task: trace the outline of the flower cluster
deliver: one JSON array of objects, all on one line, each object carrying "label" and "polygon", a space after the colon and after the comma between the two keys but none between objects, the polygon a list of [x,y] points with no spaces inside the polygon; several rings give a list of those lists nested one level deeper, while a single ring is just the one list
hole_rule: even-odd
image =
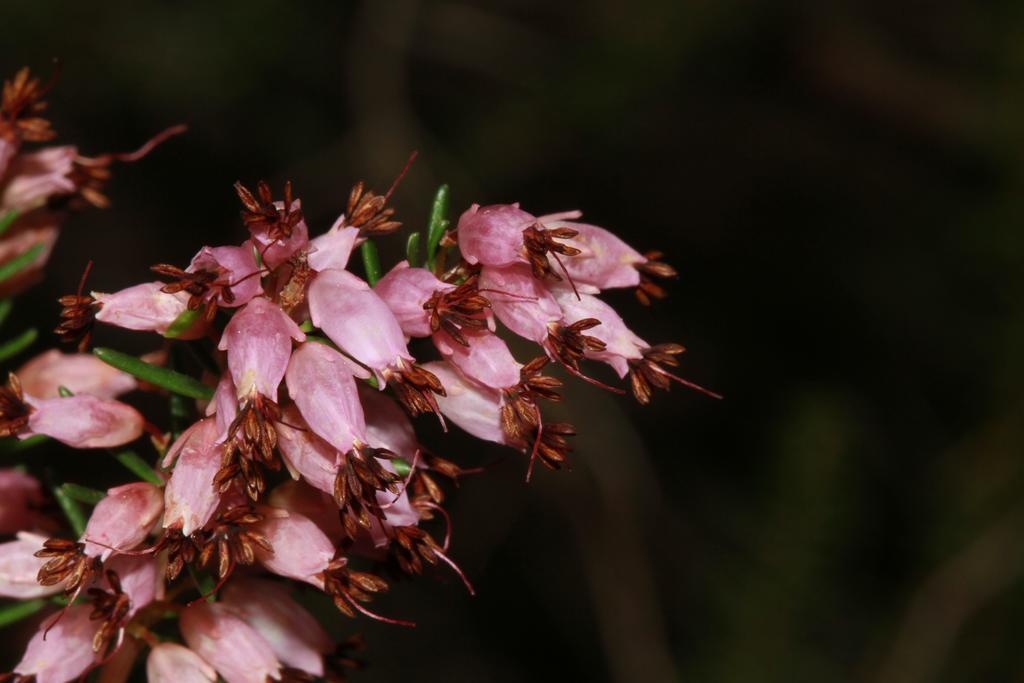
[{"label": "flower cluster", "polygon": [[[110,449],[142,479],[101,492],[68,485],[56,490],[76,533],[70,537],[54,532],[61,526],[37,480],[17,471],[0,472],[0,533],[18,534],[0,547],[0,596],[37,601],[57,595],[64,606],[43,622],[21,660],[3,680],[62,683],[100,666],[129,669],[144,645],[149,681],[253,681],[343,680],[355,641],[336,645],[295,596],[299,588],[322,594],[343,614],[411,626],[409,621],[377,613],[368,604],[390,586],[378,570],[389,565],[410,576],[445,567],[473,589],[451,558],[445,484],[472,472],[422,446],[412,420],[422,414],[525,454],[528,477],[536,462],[554,470],[566,465],[575,426],[543,419],[542,402],[560,400],[561,381],[544,373],[552,362],[586,381],[623,394],[587,375],[586,361],[606,362],[642,404],[674,382],[695,386],[673,374],[682,346],[645,343],[598,294],[608,288],[635,288],[642,303],[665,295],[653,279],[675,275],[655,254],[642,255],[607,230],[579,222],[579,211],[536,217],[515,205],[471,206],[449,230],[446,187],[439,191],[426,236],[412,235],[407,258],[381,277],[373,241],[400,228],[385,194],[354,186],[344,212],[326,232],[313,237],[289,183],[278,200],[262,181],[253,191],[236,184],[248,237],[239,245],[203,246],[187,266],[154,265],[155,280],[110,293],[80,291],[62,299],[61,339],[79,346],[77,353],[45,352],[11,374],[0,394],[0,436],[47,438],[81,449]],[[96,324],[154,333],[165,338],[161,349],[142,361],[104,348],[85,353]],[[175,419],[166,433],[118,398],[133,390],[169,391]],[[154,467],[135,454],[116,450],[147,433],[159,454]],[[521,364],[498,332],[501,328],[537,346],[533,359]],[[189,350],[202,379],[184,374],[181,349]],[[75,530],[75,500],[95,505]],[[355,250],[362,251],[365,279],[348,270]],[[23,120],[25,130],[45,134],[49,128]]]}]

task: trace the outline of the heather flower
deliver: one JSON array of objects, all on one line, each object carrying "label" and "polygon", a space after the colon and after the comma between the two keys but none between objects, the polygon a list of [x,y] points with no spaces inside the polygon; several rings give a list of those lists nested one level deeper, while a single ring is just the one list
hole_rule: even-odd
[{"label": "heather flower", "polygon": [[221,433],[215,418],[207,418],[194,424],[181,435],[168,451],[167,464],[174,460],[175,466],[164,492],[164,505],[163,528],[180,528],[183,535],[188,536],[205,525],[213,516],[221,500],[221,494],[212,483],[221,466],[221,456],[224,448],[219,439]]},{"label": "heather flower", "polygon": [[214,668],[227,683],[266,683],[267,679],[279,680],[281,667],[270,646],[244,619],[238,616],[223,604],[200,602],[182,611],[179,620],[180,631],[190,649]]},{"label": "heather flower", "polygon": [[28,414],[25,427],[17,431],[18,437],[23,439],[36,434],[43,434],[75,448],[99,448],[120,446],[135,440],[142,434],[144,419],[137,410],[121,402],[83,394],[71,396],[37,400],[27,395],[23,398],[28,405]]},{"label": "heather flower", "polygon": [[340,452],[348,452],[355,444],[366,444],[366,427],[353,373],[361,370],[341,354],[320,343],[310,342],[301,345],[292,355],[287,371],[287,382],[289,393],[306,423],[311,427],[312,431]]},{"label": "heather flower", "polygon": [[258,548],[256,552],[259,562],[268,570],[278,575],[309,583],[318,587],[323,587],[321,575],[335,554],[334,545],[313,521],[296,512],[272,508],[262,510],[264,517],[256,528],[267,540],[272,550]]},{"label": "heather flower", "polygon": [[59,390],[62,386],[74,394],[89,394],[100,398],[111,399],[133,390],[138,386],[134,377],[105,363],[92,354],[78,353],[65,354],[55,349],[51,349],[36,356],[27,362],[16,372],[25,393],[38,399],[56,398],[60,396]]},{"label": "heather flower", "polygon": [[159,487],[145,482],[136,482],[109,489],[105,498],[95,506],[82,538],[85,543],[84,553],[89,556],[98,556],[105,560],[115,552],[132,550],[142,543],[162,514],[164,503],[163,494]]},{"label": "heather flower", "polygon": [[[150,282],[137,285],[109,294],[93,292],[92,296],[98,306],[95,319],[100,322],[127,329],[139,331],[151,331],[163,334],[172,323],[187,309],[188,297],[181,293],[168,293],[164,291],[164,284],[159,282]],[[182,338],[189,338],[183,334]]]},{"label": "heather flower", "polygon": [[359,241],[360,229],[345,225],[345,217],[343,214],[326,233],[310,240],[310,246],[308,256],[308,266],[318,273],[325,270],[345,270],[352,252]]},{"label": "heather flower", "polygon": [[483,267],[480,277],[480,287],[494,293],[489,296],[494,313],[501,323],[514,333],[533,342],[543,345],[547,341],[551,324],[557,324],[562,318],[562,312],[553,296],[541,281],[534,278],[528,266],[518,264],[501,267]]},{"label": "heather flower", "polygon": [[146,667],[147,683],[214,683],[217,677],[216,671],[199,656],[185,646],[170,642],[161,642],[152,648],[147,658]]},{"label": "heather flower", "polygon": [[291,354],[291,340],[304,341],[306,336],[282,310],[264,298],[260,297],[252,300],[233,317],[225,329],[218,348],[228,352],[228,362],[238,399],[251,402],[259,397],[271,401],[276,401],[278,387],[284,377]]},{"label": "heather flower", "polygon": [[8,180],[0,197],[0,210],[14,209],[22,212],[42,205],[51,195],[70,194],[75,191],[76,185],[70,176],[73,170],[73,163],[77,155],[77,150],[70,146],[48,148],[32,153],[18,155],[8,166]]},{"label": "heather flower", "polygon": [[26,677],[33,676],[35,683],[66,683],[80,677],[99,662],[100,655],[93,650],[93,640],[101,625],[90,618],[92,607],[81,604],[68,607],[59,620],[51,625],[48,620],[42,624],[29,643],[21,660],[14,668],[15,673]]},{"label": "heather flower", "polygon": [[0,596],[24,600],[52,595],[61,591],[61,586],[57,585],[46,586],[39,583],[37,577],[40,570],[47,561],[42,558],[36,557],[35,553],[42,547],[46,537],[26,532],[20,532],[15,540],[0,544]]}]

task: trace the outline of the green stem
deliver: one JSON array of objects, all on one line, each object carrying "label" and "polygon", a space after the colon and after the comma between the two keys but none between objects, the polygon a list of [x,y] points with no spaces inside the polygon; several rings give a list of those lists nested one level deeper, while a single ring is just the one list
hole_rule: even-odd
[{"label": "green stem", "polygon": [[117,461],[141,479],[157,486],[163,486],[165,482],[148,463],[134,452],[128,450],[117,452],[111,451],[111,453]]},{"label": "green stem", "polygon": [[42,599],[35,599],[14,603],[0,608],[0,628],[4,627],[19,621],[40,611],[43,607],[47,605],[49,601]]},{"label": "green stem", "polygon": [[96,348],[93,352],[96,356],[108,364],[149,383],[190,398],[205,400],[211,400],[214,394],[214,389],[189,376],[145,362],[133,356],[107,348]]},{"label": "green stem", "polygon": [[9,210],[0,217],[0,236],[2,236],[12,225],[17,219],[20,213],[15,209]]},{"label": "green stem", "polygon": [[433,270],[436,261],[437,251],[448,225],[447,217],[449,200],[449,187],[446,183],[438,188],[433,201],[428,230],[426,253],[426,266]]}]

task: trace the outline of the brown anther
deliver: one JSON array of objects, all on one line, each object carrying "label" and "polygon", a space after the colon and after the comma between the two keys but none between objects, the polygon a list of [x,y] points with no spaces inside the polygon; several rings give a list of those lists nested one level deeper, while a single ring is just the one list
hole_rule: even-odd
[{"label": "brown anther", "polygon": [[168,583],[174,581],[181,573],[186,566],[192,564],[199,555],[199,547],[193,537],[197,537],[201,541],[200,532],[193,533],[192,537],[185,537],[180,529],[165,529],[156,546],[156,553],[166,549],[167,555],[167,563],[165,569],[165,577]]},{"label": "brown anther", "polygon": [[349,567],[347,558],[342,555],[332,560],[323,572],[324,586],[324,592],[331,597],[338,610],[350,618],[354,618],[357,611],[363,612],[358,603],[369,603],[375,595],[388,590],[388,585],[385,580],[373,574],[353,570]]},{"label": "brown anther", "polygon": [[97,653],[105,650],[108,645],[123,625],[131,607],[131,602],[129,596],[123,592],[118,575],[112,570],[108,570],[104,573],[112,590],[108,591],[97,587],[88,589],[88,594],[93,602],[93,609],[90,615],[90,620],[98,621],[102,620],[102,624],[94,636],[92,644],[93,651]]},{"label": "brown anther", "polygon": [[218,293],[228,304],[235,299],[228,282],[223,279],[225,275],[225,270],[198,269],[193,272],[188,272],[170,264],[155,264],[149,270],[171,281],[160,289],[163,293],[173,294],[183,292],[189,294],[188,309],[194,311],[204,307],[204,318],[208,321],[212,320],[217,310],[217,299]]},{"label": "brown anther", "polygon": [[5,386],[0,387],[0,436],[6,437],[15,435],[27,425],[31,408],[24,402],[20,381],[14,373],[10,372]]},{"label": "brown anther", "polygon": [[487,322],[483,312],[491,307],[490,301],[479,292],[476,274],[457,287],[448,291],[437,290],[423,306],[424,309],[430,312],[430,325],[433,332],[443,330],[456,342],[464,346],[470,346],[462,331],[467,328],[472,331],[482,331],[487,329]]},{"label": "brown anther", "polygon": [[291,257],[287,263],[289,268],[286,280],[278,295],[277,300],[279,307],[287,313],[291,312],[305,301],[307,285],[315,273],[308,263],[308,255],[306,251],[301,251]]},{"label": "brown anther", "polygon": [[568,453],[572,451],[567,439],[577,434],[573,425],[563,422],[547,423],[541,427],[539,441],[536,452],[541,463],[550,469],[557,470],[566,465]]},{"label": "brown anther", "polygon": [[[462,468],[450,461],[428,453],[420,455],[420,462],[426,466],[416,468],[412,473],[409,485],[412,490],[411,499],[422,499],[440,505],[444,499],[444,492],[430,473],[433,472],[450,479],[456,483],[463,472]],[[432,513],[428,507],[417,507],[424,519],[432,519]]]},{"label": "brown anther", "polygon": [[445,390],[439,379],[432,373],[415,363],[402,360],[396,369],[389,369],[385,371],[385,377],[394,392],[397,399],[413,417],[425,413],[431,412],[441,417],[440,409],[433,395],[447,396]]},{"label": "brown anther", "polygon": [[385,235],[393,232],[401,226],[401,222],[390,220],[394,214],[394,209],[386,206],[388,195],[379,195],[367,189],[363,181],[359,181],[353,187],[350,192],[345,215],[345,225],[358,228],[362,236],[372,236]]},{"label": "brown anther", "polygon": [[588,330],[601,324],[600,320],[593,318],[584,318],[568,326],[555,323],[550,324],[548,339],[548,346],[562,364],[574,370],[579,370],[579,362],[584,359],[586,353],[603,351],[606,347],[606,343],[595,337],[583,333]]},{"label": "brown anther", "polygon": [[542,370],[549,362],[546,356],[538,356],[522,367],[520,373],[520,383],[504,390],[504,399],[501,409],[501,419],[503,431],[510,442],[525,447],[529,444],[527,439],[537,431],[539,407],[536,400],[541,398],[555,402],[561,401],[561,396],[557,391],[562,385],[561,381],[542,374]]},{"label": "brown anther", "polygon": [[295,228],[303,219],[301,207],[293,207],[294,201],[291,182],[287,181],[284,188],[284,199],[279,208],[274,201],[269,185],[262,180],[257,183],[257,191],[256,196],[238,181],[234,187],[244,207],[241,213],[242,220],[250,230],[266,230],[270,241],[285,240],[290,238]]},{"label": "brown anther", "polygon": [[95,324],[95,317],[101,306],[92,296],[80,294],[63,295],[57,300],[62,309],[60,313],[60,324],[53,330],[63,344],[76,344],[79,352],[84,352],[90,344],[92,331]]},{"label": "brown anther", "polygon": [[412,526],[391,527],[392,542],[389,546],[389,551],[401,570],[407,574],[414,576],[422,574],[425,562],[432,566],[437,564],[439,558],[437,554],[441,549],[429,534],[418,527]]},{"label": "brown anther", "polygon": [[527,258],[529,260],[534,277],[541,279],[549,276],[556,280],[563,279],[552,267],[548,256],[549,252],[554,255],[575,256],[581,253],[579,249],[564,244],[558,240],[570,239],[578,235],[578,231],[570,228],[545,228],[539,221],[523,230],[523,240]]},{"label": "brown anther", "polygon": [[51,558],[38,570],[37,581],[44,586],[62,585],[65,596],[74,595],[90,582],[101,566],[99,558],[89,557],[84,552],[84,543],[57,538],[52,538],[45,541],[42,549],[33,554],[39,558]]},{"label": "brown anther", "polygon": [[112,172],[109,167],[109,160],[105,163],[96,163],[92,160],[85,164],[81,159],[75,159],[72,164],[72,168],[67,177],[71,180],[75,188],[75,193],[70,199],[71,205],[76,208],[83,208],[83,201],[86,206],[102,209],[110,207],[110,201],[104,192],[106,185],[112,177]]},{"label": "brown anther", "polygon": [[223,493],[237,481],[248,496],[254,501],[259,500],[266,489],[264,469],[278,471],[281,467],[281,459],[276,455],[277,434],[274,424],[280,417],[280,410],[276,403],[258,394],[254,394],[243,402],[236,417],[230,425],[221,460],[221,468],[214,477],[214,486]]},{"label": "brown anther", "polygon": [[334,481],[334,499],[339,509],[339,517],[348,540],[354,540],[359,534],[360,530],[367,531],[371,528],[371,516],[383,521],[385,514],[377,500],[377,493],[383,490],[398,494],[400,477],[384,468],[380,460],[391,459],[396,456],[386,449],[370,447],[364,444],[356,444],[345,456]]},{"label": "brown anther", "polygon": [[42,142],[50,140],[56,136],[56,132],[52,129],[49,121],[38,115],[47,108],[47,103],[42,100],[54,80],[43,86],[38,78],[31,78],[29,67],[24,67],[16,73],[13,79],[4,81],[0,106],[0,136],[10,141],[18,139],[33,142]]},{"label": "brown anther", "polygon": [[714,398],[721,399],[720,395],[685,379],[677,376],[666,369],[668,367],[678,367],[679,363],[677,356],[686,350],[680,344],[667,343],[653,346],[644,351],[642,358],[629,361],[629,376],[632,392],[638,402],[645,405],[649,403],[654,389],[668,390],[673,381]]},{"label": "brown anther", "polygon": [[220,514],[202,530],[193,534],[194,541],[198,549],[198,567],[205,568],[212,566],[216,557],[216,572],[219,579],[223,580],[239,565],[253,565],[256,560],[256,547],[261,548],[267,552],[273,552],[272,546],[265,536],[253,527],[263,521],[264,516],[256,511],[251,505],[243,504],[235,506]]},{"label": "brown anther", "polygon": [[678,273],[671,265],[658,260],[664,255],[660,252],[652,251],[645,254],[646,262],[634,265],[640,274],[640,283],[635,291],[636,296],[640,303],[646,306],[651,305],[653,299],[664,299],[667,295],[666,289],[653,282],[653,278],[668,279],[677,277]]}]

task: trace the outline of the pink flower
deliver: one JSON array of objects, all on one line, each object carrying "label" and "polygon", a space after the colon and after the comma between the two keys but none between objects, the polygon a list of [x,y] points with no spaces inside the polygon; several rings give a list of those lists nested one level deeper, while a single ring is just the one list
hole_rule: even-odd
[{"label": "pink flower", "polygon": [[82,538],[85,543],[85,553],[90,556],[99,556],[105,560],[118,550],[131,550],[143,542],[163,511],[163,495],[160,488],[145,482],[136,482],[109,489],[106,497],[97,504],[89,520]]},{"label": "pink flower", "polygon": [[218,441],[222,441],[226,438],[230,428],[238,414],[238,403],[237,392],[230,372],[224,372],[218,384],[212,401],[207,405],[206,414],[215,416],[218,433]]},{"label": "pink flower", "polygon": [[227,683],[266,683],[268,677],[277,681],[280,677],[280,664],[269,645],[252,627],[222,604],[201,602],[189,607],[180,613],[179,625],[183,638],[191,650],[214,667]]},{"label": "pink flower", "polygon": [[537,218],[519,208],[519,203],[484,206],[473,205],[460,217],[457,229],[459,249],[463,257],[471,264],[481,263],[486,266],[494,266],[498,267],[527,262],[523,252],[523,230],[536,222]]},{"label": "pink flower", "polygon": [[565,287],[557,287],[553,291],[555,297],[562,310],[565,324],[570,325],[584,319],[597,319],[602,323],[589,329],[588,334],[602,342],[606,347],[601,350],[586,350],[584,356],[605,362],[612,367],[622,379],[629,371],[629,361],[641,359],[650,345],[633,333],[611,306],[592,295],[581,290],[578,294]]},{"label": "pink flower", "polygon": [[500,391],[474,383],[463,376],[449,364],[442,362],[430,362],[423,367],[438,377],[445,386],[447,396],[438,398],[438,404],[443,414],[461,428],[473,436],[487,441],[504,444],[506,440],[502,429],[501,414],[502,396]]},{"label": "pink flower", "polygon": [[94,636],[100,627],[100,622],[89,619],[92,608],[88,605],[78,604],[69,607],[60,619],[48,630],[51,619],[45,621],[30,641],[21,660],[14,669],[15,673],[25,676],[35,675],[35,683],[66,683],[80,677],[97,662],[98,656],[92,649]]},{"label": "pink flower", "polygon": [[377,447],[386,449],[411,464],[415,458],[419,445],[412,423],[408,416],[394,400],[387,395],[361,383],[359,387],[359,397],[366,416],[366,429],[367,441]]},{"label": "pink flower", "polygon": [[18,219],[13,227],[0,240],[0,264],[5,264],[22,255],[38,245],[42,245],[41,251],[24,269],[0,285],[0,297],[9,297],[19,292],[37,280],[43,268],[47,263],[59,234],[56,219],[52,214],[44,211],[36,211]]},{"label": "pink flower", "polygon": [[264,520],[257,525],[258,531],[264,535],[273,548],[272,553],[256,546],[257,558],[264,567],[275,574],[309,583],[319,588],[323,587],[322,573],[335,555],[335,546],[313,521],[299,513],[277,508],[263,508]]},{"label": "pink flower", "polygon": [[492,388],[501,389],[513,386],[520,381],[520,365],[512,355],[505,342],[495,334],[489,331],[479,333],[462,335],[467,345],[459,344],[444,332],[436,333],[433,338],[436,347],[446,360],[459,369],[463,374],[479,383]]},{"label": "pink flower", "polygon": [[167,285],[161,282],[150,282],[133,286],[111,294],[93,292],[93,296],[101,307],[96,316],[97,321],[123,328],[140,331],[152,331],[162,334],[187,309],[188,295],[181,293],[168,294],[161,290]]},{"label": "pink flower", "polygon": [[413,361],[406,347],[405,338],[401,328],[387,304],[363,280],[345,271],[327,270],[318,274],[309,289],[308,299],[312,323],[321,328],[342,350],[373,371],[382,388],[386,382],[385,371],[402,365],[403,361]]},{"label": "pink flower", "polygon": [[314,522],[321,531],[336,545],[344,539],[345,535],[338,513],[338,507],[331,494],[318,490],[305,481],[286,481],[273,489],[267,499],[270,506],[284,509],[300,514]]},{"label": "pink flower", "polygon": [[562,314],[557,302],[541,281],[533,277],[529,265],[517,264],[500,268],[484,267],[481,274],[480,287],[488,291],[493,310],[498,319],[515,334],[540,344],[544,343],[547,338],[551,324],[561,320]]},{"label": "pink flower", "polygon": [[280,421],[275,424],[277,432],[279,449],[288,469],[296,479],[299,476],[320,491],[332,494],[341,456],[337,450],[311,430],[295,406],[290,404],[283,412]]},{"label": "pink flower", "polygon": [[213,418],[206,418],[189,427],[168,450],[168,458],[177,460],[164,494],[165,505],[163,528],[180,528],[184,536],[188,536],[205,525],[211,519],[221,500],[221,495],[213,484],[214,477],[220,469],[223,444],[218,441],[220,434],[217,421]]},{"label": "pink flower", "polygon": [[274,654],[283,664],[316,676],[322,676],[324,672],[323,656],[334,649],[333,641],[313,616],[294,600],[285,586],[279,583],[266,580],[249,578],[231,581],[222,591],[221,604],[238,615],[269,644]]},{"label": "pink flower", "polygon": [[286,183],[284,201],[273,201],[271,190],[265,182],[260,181],[255,195],[239,183],[235,183],[235,188],[244,207],[242,216],[258,249],[264,264],[272,270],[286,261],[308,244],[308,229],[303,219],[300,200],[292,198],[291,183]]},{"label": "pink flower", "polygon": [[433,331],[430,324],[431,314],[423,307],[436,292],[447,292],[455,289],[455,285],[445,284],[427,269],[409,267],[408,261],[402,261],[377,282],[374,290],[386,303],[401,327],[404,334],[410,337],[426,337],[431,335]]},{"label": "pink flower", "polygon": [[338,270],[345,270],[351,254],[358,241],[360,229],[344,225],[345,217],[341,216],[327,232],[311,240],[308,258],[308,264],[316,273],[331,269]]},{"label": "pink flower", "polygon": [[146,672],[148,683],[214,683],[217,676],[216,671],[199,656],[186,647],[173,642],[161,642],[153,647],[147,659]]},{"label": "pink flower", "polygon": [[580,250],[581,254],[561,261],[575,283],[595,286],[600,289],[627,287],[637,287],[640,283],[640,273],[637,267],[648,261],[645,257],[608,230],[591,225],[566,221],[546,221],[545,226],[552,228],[564,227],[574,230],[578,233],[575,237],[566,239],[566,243]]},{"label": "pink flower", "polygon": [[191,273],[205,271],[217,274],[217,277],[204,299],[216,298],[217,304],[224,307],[241,307],[263,292],[253,245],[248,241],[239,246],[203,247],[192,260],[186,272]]},{"label": "pink flower", "polygon": [[[164,599],[164,571],[160,562],[153,556],[137,556],[117,555],[108,560],[104,568],[115,573],[119,580],[121,589],[130,600],[130,607],[125,619],[129,619],[140,610],[156,600]],[[110,590],[110,585],[104,580],[104,588]]]},{"label": "pink flower", "polygon": [[52,595],[61,591],[63,587],[59,584],[48,586],[44,586],[38,582],[37,576],[40,569],[47,562],[49,558],[38,558],[33,554],[43,547],[46,537],[24,532],[20,532],[15,540],[0,544],[0,596],[25,600]]},{"label": "pink flower", "polygon": [[78,151],[72,146],[52,146],[35,152],[17,155],[10,164],[7,173],[8,180],[0,200],[0,209],[13,209],[24,211],[41,206],[50,196],[74,193],[76,186],[69,176]]},{"label": "pink flower", "polygon": [[23,365],[17,372],[24,392],[32,397],[43,399],[60,397],[59,387],[63,386],[75,394],[89,394],[100,398],[111,399],[135,389],[138,384],[131,375],[116,369],[89,353],[63,353],[55,349],[51,349],[38,355]]},{"label": "pink flower", "polygon": [[19,432],[18,436],[23,439],[35,434],[44,434],[75,448],[99,448],[120,446],[135,440],[142,434],[144,419],[141,414],[132,407],[118,401],[100,398],[86,394],[77,394],[73,396],[36,400],[26,395],[26,401],[32,408],[28,421],[27,430]]},{"label": "pink flower", "polygon": [[24,530],[34,529],[45,519],[39,511],[45,501],[39,482],[34,477],[15,469],[5,468],[0,470],[0,534],[11,534]]},{"label": "pink flower", "polygon": [[287,372],[287,383],[290,395],[298,407],[303,417],[315,433],[340,452],[346,452],[353,447],[355,441],[366,442],[366,429],[363,412],[354,380],[352,363],[339,353],[323,344],[310,342],[300,346],[293,354]]},{"label": "pink flower", "polygon": [[240,400],[257,394],[276,402],[278,388],[287,368],[292,348],[291,339],[300,342],[305,341],[305,335],[298,327],[281,309],[263,297],[252,299],[241,311],[232,316],[217,347],[228,352],[228,364]]}]

